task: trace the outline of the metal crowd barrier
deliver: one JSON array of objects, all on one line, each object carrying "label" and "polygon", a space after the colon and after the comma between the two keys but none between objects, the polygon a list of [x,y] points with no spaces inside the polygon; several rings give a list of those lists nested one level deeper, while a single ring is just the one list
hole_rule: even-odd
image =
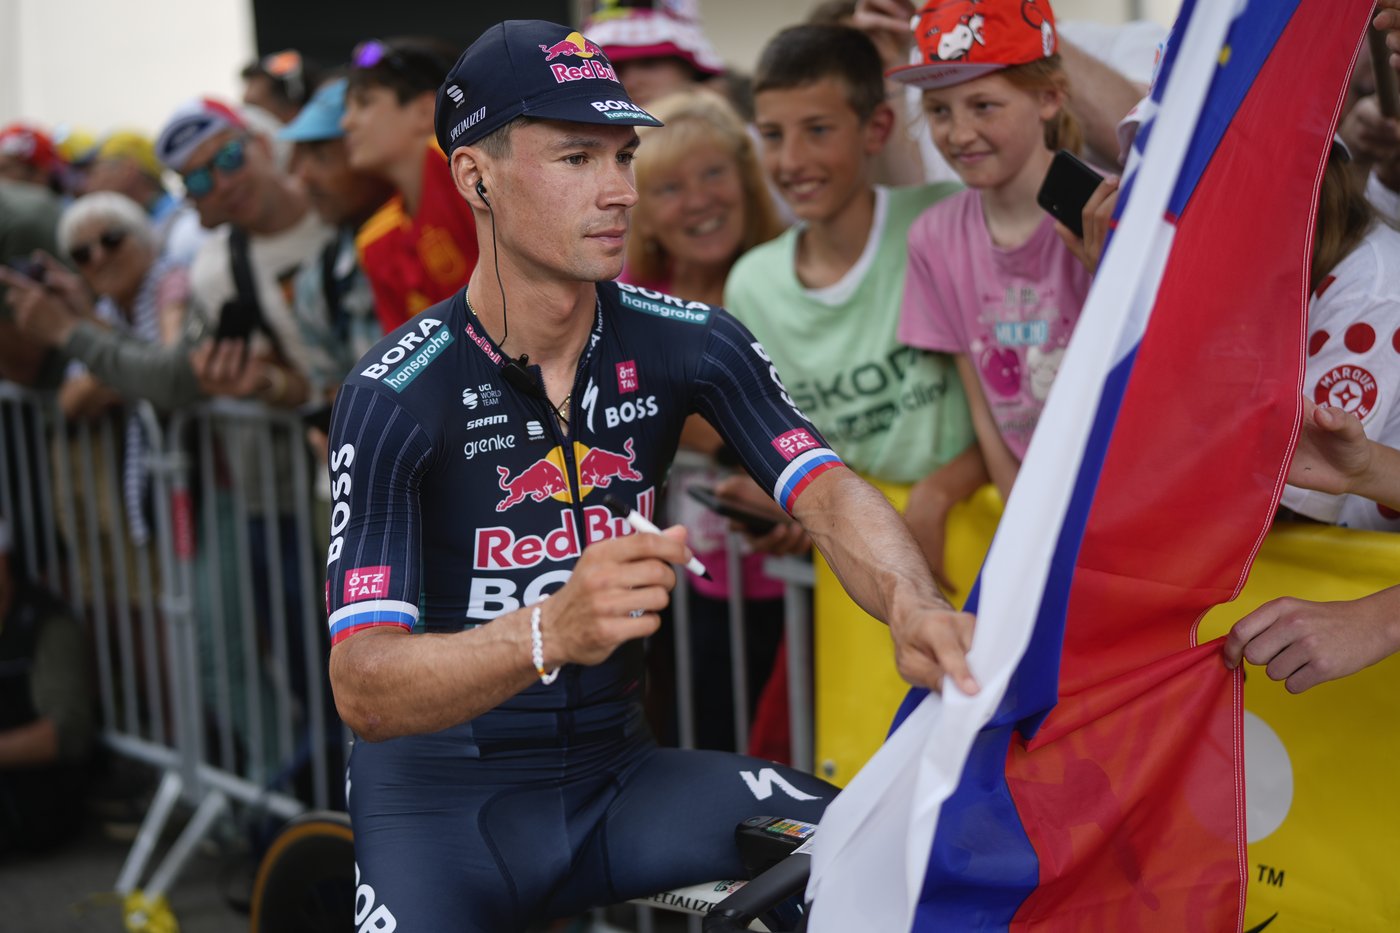
[{"label": "metal crowd barrier", "polygon": [[[65,418],[54,397],[0,381],[0,512],[11,519],[15,551],[29,576],[65,599],[84,622],[93,644],[101,742],[115,753],[156,769],[160,782],[114,887],[126,899],[127,929],[168,929],[166,895],[200,842],[240,813],[289,819],[309,808],[342,807],[343,767],[349,737],[335,715],[325,671],[327,640],[322,591],[328,501],[316,493],[320,482],[298,415],[227,400],[194,406],[162,420],[146,402],[88,423]],[[812,770],[810,607],[811,565],[798,559],[769,559],[766,570],[786,583],[785,635],[787,643],[793,765]],[[730,584],[728,629],[736,751],[748,746],[748,711],[740,539],[731,533],[725,542]],[[694,671],[684,574],[675,595],[675,711],[680,746],[695,746],[695,688],[704,672]],[[153,871],[157,846],[182,804],[190,815]],[[673,481],[662,509],[677,515],[680,484]],[[703,465],[682,454],[672,478]],[[654,922],[644,908],[638,930],[651,931]]]}]

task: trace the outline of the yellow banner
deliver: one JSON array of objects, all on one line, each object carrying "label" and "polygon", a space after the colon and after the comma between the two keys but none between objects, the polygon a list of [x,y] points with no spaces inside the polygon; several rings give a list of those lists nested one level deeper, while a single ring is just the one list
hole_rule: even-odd
[{"label": "yellow banner", "polygon": [[[1400,660],[1394,657],[1355,675],[1293,696],[1254,666],[1246,670],[1245,724],[1250,845],[1245,932],[1297,933],[1393,931],[1400,928],[1400,886],[1396,882],[1394,842],[1400,837],[1400,745],[1396,739],[1400,717]],[[888,632],[847,598],[829,568],[818,557],[815,601],[816,745],[818,772],[836,783],[845,784],[880,745],[906,688],[896,674]],[[1400,583],[1400,536],[1308,525],[1277,527],[1266,539],[1241,597],[1208,613],[1201,623],[1201,642],[1225,634],[1236,619],[1272,598],[1288,595],[1311,600],[1348,600]],[[961,605],[983,559],[1002,506],[994,489],[988,487],[954,511],[948,527],[947,572],[958,588],[953,601]],[[902,510],[908,487],[879,486],[889,500]]]}]

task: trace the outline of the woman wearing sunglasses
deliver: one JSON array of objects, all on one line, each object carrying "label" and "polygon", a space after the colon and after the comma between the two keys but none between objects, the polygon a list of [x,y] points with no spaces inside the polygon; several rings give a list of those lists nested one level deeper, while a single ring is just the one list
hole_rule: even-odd
[{"label": "woman wearing sunglasses", "polygon": [[[68,257],[81,279],[81,284],[55,262],[46,263],[50,301],[62,301],[77,314],[148,343],[172,343],[179,337],[188,291],[187,268],[178,260],[160,259],[156,231],[144,210],[130,198],[114,192],[97,192],[75,200],[62,214],[56,235],[60,251]],[[77,363],[71,363],[59,395],[60,404],[69,418],[93,418],[122,401],[122,397]],[[73,318],[60,307],[43,316],[51,327],[72,327]]]}]

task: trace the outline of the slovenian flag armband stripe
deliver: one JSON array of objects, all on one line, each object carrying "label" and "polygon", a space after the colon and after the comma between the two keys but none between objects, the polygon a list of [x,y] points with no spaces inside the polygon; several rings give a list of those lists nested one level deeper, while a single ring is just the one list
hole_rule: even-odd
[{"label": "slovenian flag armband stripe", "polygon": [[830,469],[844,465],[842,460],[829,448],[814,448],[803,453],[793,460],[782,472],[774,486],[774,498],[789,514],[802,491],[818,476]]},{"label": "slovenian flag armband stripe", "polygon": [[349,604],[339,609],[330,616],[329,622],[332,645],[365,628],[384,625],[396,625],[408,630],[412,629],[418,617],[418,606],[402,601],[380,599]]}]

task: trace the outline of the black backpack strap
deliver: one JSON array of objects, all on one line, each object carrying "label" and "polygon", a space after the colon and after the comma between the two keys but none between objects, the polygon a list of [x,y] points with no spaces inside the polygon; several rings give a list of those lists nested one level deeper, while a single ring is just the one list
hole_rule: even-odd
[{"label": "black backpack strap", "polygon": [[341,245],[340,238],[335,238],[323,249],[320,259],[321,286],[326,303],[327,321],[333,331],[343,342],[346,338],[348,333],[348,323],[342,301],[341,287],[336,275],[336,267]]},{"label": "black backpack strap", "polygon": [[249,249],[249,238],[246,232],[234,227],[230,232],[229,239],[230,265],[236,293],[236,298],[244,313],[251,316],[253,327],[268,333],[252,272]]}]

